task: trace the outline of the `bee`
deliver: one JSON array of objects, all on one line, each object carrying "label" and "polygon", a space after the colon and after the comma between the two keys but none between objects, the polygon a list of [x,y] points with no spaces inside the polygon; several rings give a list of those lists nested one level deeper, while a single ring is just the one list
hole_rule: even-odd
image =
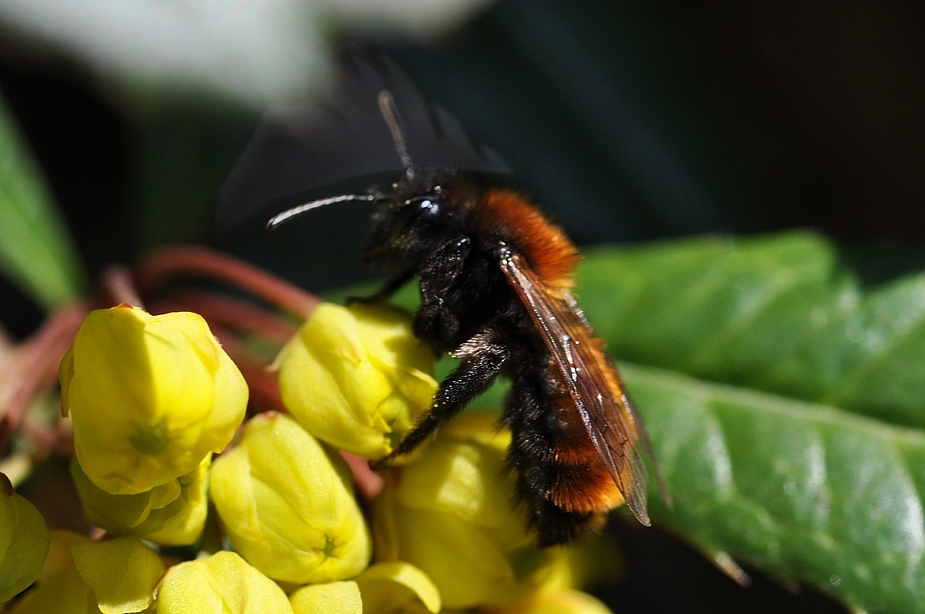
[{"label": "bee", "polygon": [[404,177],[387,190],[373,189],[365,194],[347,194],[313,201],[278,214],[267,223],[270,229],[305,212],[333,204],[358,201],[375,204],[369,241],[362,262],[392,268],[397,272],[369,300],[384,300],[415,277],[419,278],[421,305],[414,317],[414,333],[440,353],[447,352],[460,360],[458,367],[441,383],[430,410],[401,441],[391,456],[406,455],[502,375],[512,380],[501,421],[513,432],[506,465],[516,473],[516,495],[526,506],[541,547],[569,542],[604,524],[607,512],[624,502],[642,525],[651,525],[647,509],[647,470],[641,454],[652,450],[631,399],[617,371],[572,294],[579,252],[565,234],[518,193],[497,187],[473,174],[450,170],[415,168],[409,156],[393,97],[383,90],[377,100],[404,168]]}]

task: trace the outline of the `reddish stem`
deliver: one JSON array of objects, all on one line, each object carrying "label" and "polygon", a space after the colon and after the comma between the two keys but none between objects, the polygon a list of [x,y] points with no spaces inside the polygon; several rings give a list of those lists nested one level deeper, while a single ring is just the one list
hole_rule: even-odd
[{"label": "reddish stem", "polygon": [[144,305],[137,291],[131,270],[127,266],[120,264],[110,264],[104,268],[100,276],[99,291],[102,303],[107,306],[126,304],[144,309]]},{"label": "reddish stem", "polygon": [[266,367],[243,361],[236,357],[235,361],[248,384],[249,390],[249,404],[251,412],[255,414],[270,411],[286,412],[287,411],[282,401],[278,384],[278,379],[275,373],[267,371]]},{"label": "reddish stem", "polygon": [[0,322],[0,361],[7,354],[12,352],[13,348],[15,347],[15,343],[12,337]]},{"label": "reddish stem", "polygon": [[192,311],[201,315],[212,325],[221,326],[267,338],[281,346],[295,334],[297,327],[277,314],[252,303],[235,298],[206,291],[190,290],[171,295],[170,299],[151,304],[152,313],[163,313],[167,311]]},{"label": "reddish stem", "polygon": [[306,319],[320,301],[317,297],[265,271],[232,257],[207,248],[197,247],[173,247],[158,250],[147,256],[136,268],[136,277],[140,293],[144,296],[150,296],[156,287],[171,277],[181,275],[194,275],[221,280],[247,290],[255,296],[292,314],[301,319]]},{"label": "reddish stem", "polygon": [[286,411],[281,399],[276,373],[269,371],[267,363],[256,357],[252,351],[238,338],[222,327],[210,323],[213,332],[219,340],[226,352],[237,366],[248,385],[249,391],[249,404],[253,412],[258,413],[269,410]]},{"label": "reddish stem", "polygon": [[12,356],[3,366],[2,378],[11,389],[10,395],[4,407],[0,408],[0,453],[5,449],[11,434],[19,427],[30,402],[41,389],[53,385],[57,378],[58,366],[65,353],[72,343],[77,330],[84,318],[92,310],[89,303],[81,301],[66,306],[53,313],[33,336],[17,348]]},{"label": "reddish stem", "polygon": [[354,482],[357,488],[366,500],[371,501],[377,497],[383,488],[384,482],[382,476],[370,468],[368,460],[343,450],[339,450],[340,456],[347,462],[354,476]]},{"label": "reddish stem", "polygon": [[34,447],[32,453],[34,457],[43,458],[59,447],[63,438],[71,439],[72,437],[70,433],[65,434],[55,427],[34,422],[28,415],[24,417],[19,426],[19,430],[27,437]]}]

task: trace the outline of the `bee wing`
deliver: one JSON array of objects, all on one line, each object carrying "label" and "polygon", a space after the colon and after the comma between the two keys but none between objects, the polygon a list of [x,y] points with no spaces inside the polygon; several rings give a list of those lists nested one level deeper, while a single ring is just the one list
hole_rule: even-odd
[{"label": "bee wing", "polygon": [[451,114],[428,100],[398,66],[383,55],[353,49],[340,54],[335,66],[334,83],[310,99],[275,105],[268,109],[255,128],[220,193],[216,221],[221,230],[230,230],[252,215],[271,205],[280,210],[327,195],[339,193],[364,193],[371,184],[387,185],[399,177],[404,170],[388,128],[377,105],[377,97],[383,89],[391,92],[398,108],[409,153],[417,168],[456,168],[485,173],[505,174],[511,172],[497,153],[474,142]]},{"label": "bee wing", "polygon": [[640,445],[649,450],[642,424],[617,372],[574,299],[567,292],[564,298],[552,297],[544,288],[544,284],[517,253],[502,254],[500,266],[507,279],[521,299],[554,359],[563,383],[579,412],[592,442],[632,512],[643,525],[651,525],[647,510],[647,470],[640,452]]}]

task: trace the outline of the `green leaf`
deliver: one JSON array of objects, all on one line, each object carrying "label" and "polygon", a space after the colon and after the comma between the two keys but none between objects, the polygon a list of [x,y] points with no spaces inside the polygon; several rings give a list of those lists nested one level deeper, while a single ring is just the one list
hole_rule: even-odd
[{"label": "green leaf", "polygon": [[666,368],[703,378],[827,404],[900,424],[925,427],[925,295],[925,274],[913,274],[864,292],[855,274],[838,266],[838,253],[830,243],[811,233],[797,232],[746,240],[711,237],[643,247],[597,249],[590,252],[579,272],[579,301],[612,353],[621,359]]},{"label": "green leaf", "polygon": [[622,371],[643,415],[667,488],[674,501],[670,512],[652,487],[650,501],[654,519],[708,550],[726,551],[780,577],[807,582],[857,608],[880,612],[918,611],[925,595],[925,516],[920,492],[925,491],[925,434],[917,430],[896,427],[828,407],[718,384],[710,384],[661,370],[623,364]]},{"label": "green leaf", "polygon": [[0,99],[0,268],[31,295],[43,308],[50,309],[79,296],[86,285],[79,258],[41,177],[18,134],[11,117]]},{"label": "green leaf", "polygon": [[[711,237],[651,246],[592,250],[579,272],[579,301],[614,355],[676,372],[629,366],[623,372],[642,414],[675,507],[669,512],[653,489],[652,516],[707,551],[726,551],[784,579],[808,583],[859,609],[888,612],[916,611],[925,600],[925,521],[920,493],[925,485],[925,391],[925,274],[914,273],[870,289],[862,288],[857,275],[841,266],[837,248],[814,234],[799,232],[744,240]],[[678,373],[734,384],[737,388],[695,380]]]}]

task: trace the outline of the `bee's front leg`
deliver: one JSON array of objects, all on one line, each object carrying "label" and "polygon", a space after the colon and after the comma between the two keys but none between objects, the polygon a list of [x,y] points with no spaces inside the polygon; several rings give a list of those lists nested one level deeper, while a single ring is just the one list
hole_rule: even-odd
[{"label": "bee's front leg", "polygon": [[497,332],[487,327],[463,344],[453,353],[454,357],[463,359],[455,371],[445,378],[435,396],[434,402],[430,412],[422,417],[412,431],[408,433],[395,450],[387,457],[383,461],[412,451],[441,424],[452,417],[465,407],[470,401],[487,389],[499,374],[510,356],[510,350],[498,337]]}]

